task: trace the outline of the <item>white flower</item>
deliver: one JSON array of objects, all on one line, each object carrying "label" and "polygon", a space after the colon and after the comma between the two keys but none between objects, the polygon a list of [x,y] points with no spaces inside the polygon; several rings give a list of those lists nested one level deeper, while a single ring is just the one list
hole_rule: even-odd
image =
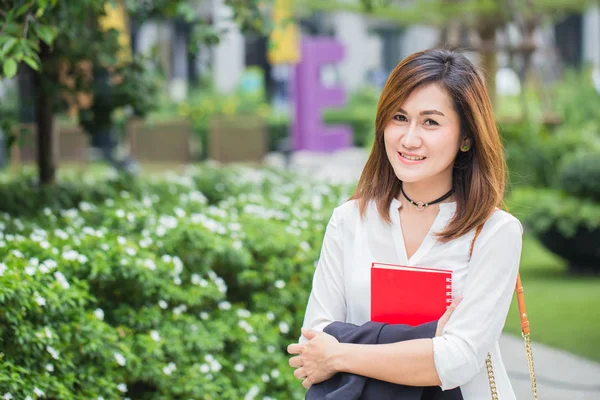
[{"label": "white flower", "polygon": [[245,400],[254,400],[254,399],[259,393],[259,388],[256,386],[252,386],[245,396],[244,399]]},{"label": "white flower", "polygon": [[125,216],[125,211],[121,209],[120,209],[116,211],[116,216],[120,218],[124,218]]},{"label": "white flower", "polygon": [[275,379],[277,379],[280,375],[280,371],[277,369],[275,369],[271,371],[271,377]]},{"label": "white flower", "polygon": [[280,322],[279,324],[279,328],[281,333],[285,334],[289,333],[289,328],[288,324],[284,322]]},{"label": "white flower", "polygon": [[101,396],[100,396],[96,399],[99,400],[103,400],[105,399]]},{"label": "white flower", "polygon": [[125,250],[125,251],[128,255],[133,257],[134,256],[138,253],[137,252],[134,248],[130,247],[127,247]]},{"label": "white flower", "polygon": [[24,400],[33,400],[33,398],[32,397],[28,395],[29,396],[26,396]]},{"label": "white flower", "polygon": [[61,286],[65,289],[69,289],[70,286],[68,282],[64,276],[61,272],[55,272],[54,275],[57,280]]},{"label": "white flower", "polygon": [[171,362],[166,366],[163,369],[163,373],[166,375],[171,375],[176,369],[176,364],[175,364]]},{"label": "white flower", "polygon": [[40,268],[38,268],[41,273],[46,274],[50,272],[50,268],[48,268],[48,266],[44,264],[43,264],[38,267]]},{"label": "white flower", "polygon": [[165,309],[169,308],[168,307],[168,303],[166,301],[162,300],[160,300],[158,304],[159,304],[160,308]]},{"label": "white flower", "polygon": [[213,360],[210,365],[211,370],[214,372],[219,372],[222,368],[221,364],[216,360]]},{"label": "white flower", "polygon": [[245,366],[242,364],[239,363],[234,366],[235,371],[240,373],[244,371],[245,370]]},{"label": "white flower", "polygon": [[40,242],[40,247],[43,249],[48,249],[50,246],[49,242],[45,240]]},{"label": "white flower", "polygon": [[58,360],[59,358],[59,354],[61,354],[52,347],[47,345],[46,350],[55,360]]},{"label": "white flower", "polygon": [[163,237],[166,233],[166,229],[165,227],[161,225],[162,226],[158,226],[156,230],[156,235],[159,237]]},{"label": "white flower", "polygon": [[248,333],[253,333],[253,329],[251,325],[245,320],[240,320],[238,323],[238,325]]},{"label": "white flower", "polygon": [[46,337],[50,339],[53,337],[52,331],[47,327],[45,327],[44,330]]},{"label": "white flower", "polygon": [[206,312],[201,312],[199,315],[201,319],[206,320],[210,319],[209,318],[209,314]]},{"label": "white flower", "polygon": [[51,364],[47,364],[46,367],[45,367],[47,371],[52,372],[54,371],[54,366]]},{"label": "white flower", "polygon": [[166,254],[164,254],[161,258],[163,262],[168,263],[170,263],[172,261],[172,257],[170,255]]},{"label": "white flower", "polygon": [[88,260],[88,259],[85,255],[81,254],[79,254],[77,258],[78,262],[80,262],[82,264],[86,263]]},{"label": "white flower", "polygon": [[185,304],[181,304],[181,305],[173,309],[173,313],[176,315],[179,315],[186,311],[187,311],[187,307]]},{"label": "white flower", "polygon": [[42,307],[46,305],[46,299],[38,295],[35,299],[36,303]]},{"label": "white flower", "polygon": [[109,249],[109,248],[108,244],[104,243],[102,244],[101,245],[101,249],[105,251],[108,251]]},{"label": "white flower", "polygon": [[[23,254],[18,250],[12,250],[12,254],[16,257],[19,258],[23,258]],[[8,239],[8,236],[7,237]]]},{"label": "white flower", "polygon": [[143,263],[144,267],[145,267],[153,271],[156,270],[156,265],[153,260],[149,259],[145,259]]},{"label": "white flower", "polygon": [[276,318],[275,317],[274,313],[269,311],[269,312],[266,313],[266,317],[271,321],[272,321]]},{"label": "white flower", "polygon": [[5,272],[7,269],[7,267],[5,263],[0,263],[0,276],[3,276]]},{"label": "white flower", "polygon": [[261,375],[261,380],[266,383],[270,381],[270,379],[269,375],[265,374]]},{"label": "white flower", "polygon": [[230,310],[231,308],[231,303],[230,303],[226,301],[223,301],[219,303],[218,307],[222,310]]},{"label": "white flower", "polygon": [[126,361],[125,357],[121,354],[119,353],[114,353],[114,357],[118,365],[119,364],[120,366],[124,366],[126,365]]},{"label": "white flower", "polygon": [[238,250],[242,249],[243,245],[243,243],[241,241],[237,240],[235,242],[234,240],[233,247],[234,249]]},{"label": "white flower", "polygon": [[43,210],[44,215],[48,216],[52,215],[52,210],[50,208],[46,207]]},{"label": "white flower", "polygon": [[39,397],[41,397],[45,395],[45,393],[40,389],[36,387],[35,386],[34,391],[35,395]]},{"label": "white flower", "polygon": [[210,371],[210,367],[206,364],[202,364],[200,367],[200,372],[204,373],[205,374],[209,372]]},{"label": "white flower", "polygon": [[236,313],[238,317],[243,318],[247,318],[251,316],[251,312],[245,309],[238,309]]},{"label": "white flower", "polygon": [[0,247],[4,247],[6,246],[6,242],[2,240],[0,240]]},{"label": "white flower", "polygon": [[49,259],[48,259],[41,263],[51,270],[57,267],[58,263],[57,265],[56,261]]},{"label": "white flower", "polygon": [[282,280],[277,280],[275,283],[276,288],[281,289],[283,289],[285,286],[285,282]]},{"label": "white flower", "polygon": [[174,283],[179,286],[182,282],[180,276],[175,276],[173,280]]},{"label": "white flower", "polygon": [[273,353],[275,351],[275,347],[271,345],[267,346],[267,352],[269,353]]},{"label": "white flower", "polygon": [[153,329],[150,333],[151,338],[155,341],[158,342],[161,340],[160,333],[158,331],[154,330]]},{"label": "white flower", "polygon": [[105,205],[109,207],[115,206],[114,205],[114,200],[110,198],[105,200]]},{"label": "white flower", "polygon": [[180,208],[176,208],[174,211],[178,218],[182,218],[186,216],[186,212],[182,209]]},{"label": "white flower", "polygon": [[10,392],[3,394],[3,399],[6,400],[12,400],[13,398]]},{"label": "white flower", "polygon": [[251,343],[255,343],[257,341],[257,337],[254,335],[250,335],[248,339]]},{"label": "white flower", "polygon": [[62,255],[65,260],[70,261],[76,260],[79,255],[77,251],[71,250],[64,252],[63,255]]},{"label": "white flower", "polygon": [[128,389],[126,385],[127,384],[122,383],[118,385],[117,384],[117,388],[120,392],[125,393],[129,390]]},{"label": "white flower", "polygon": [[124,246],[127,242],[125,238],[121,236],[120,235],[117,239],[117,241],[120,245]]},{"label": "white flower", "polygon": [[98,320],[103,321],[104,317],[104,312],[101,308],[97,308],[94,312],[94,315]]}]

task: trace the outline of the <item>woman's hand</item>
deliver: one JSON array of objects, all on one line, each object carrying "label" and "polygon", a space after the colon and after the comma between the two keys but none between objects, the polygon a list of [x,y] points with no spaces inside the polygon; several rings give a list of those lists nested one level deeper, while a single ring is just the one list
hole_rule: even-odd
[{"label": "woman's hand", "polygon": [[450,318],[452,314],[462,299],[462,297],[457,297],[451,304],[446,311],[438,321],[438,323],[435,336],[437,337],[442,335],[443,329],[446,324]]},{"label": "woman's hand", "polygon": [[292,344],[288,346],[288,354],[298,354],[289,360],[289,366],[296,368],[293,375],[297,378],[303,380],[302,386],[307,389],[313,385],[329,379],[337,373],[335,366],[335,361],[339,347],[339,341],[334,337],[323,332],[302,329],[302,334],[310,341],[305,344]]}]

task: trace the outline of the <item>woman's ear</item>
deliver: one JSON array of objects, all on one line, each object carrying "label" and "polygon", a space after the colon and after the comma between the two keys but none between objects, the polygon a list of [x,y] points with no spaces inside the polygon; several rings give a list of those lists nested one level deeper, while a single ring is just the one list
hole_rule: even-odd
[{"label": "woman's ear", "polygon": [[462,144],[460,148],[461,151],[466,152],[470,150],[471,146],[471,142],[469,138],[465,138],[462,142]]}]

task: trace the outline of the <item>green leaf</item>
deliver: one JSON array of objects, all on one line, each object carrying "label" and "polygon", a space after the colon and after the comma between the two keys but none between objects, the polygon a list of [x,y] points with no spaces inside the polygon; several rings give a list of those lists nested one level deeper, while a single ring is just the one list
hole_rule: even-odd
[{"label": "green leaf", "polygon": [[4,62],[3,69],[5,77],[10,78],[12,77],[16,74],[17,70],[17,65],[14,59],[9,59]]},{"label": "green leaf", "polygon": [[38,35],[40,39],[50,46],[55,38],[57,33],[56,29],[54,29],[50,26],[40,25],[41,26],[37,26],[36,30]]},{"label": "green leaf", "polygon": [[30,57],[24,57],[23,60],[24,61],[33,69],[37,71],[39,67],[39,63],[34,59]]},{"label": "green leaf", "polygon": [[17,39],[13,37],[9,38],[8,38],[1,50],[0,53],[1,54],[5,56],[9,53],[16,44],[17,43]]},{"label": "green leaf", "polygon": [[30,3],[26,3],[17,9],[16,13],[16,17],[19,17],[26,13],[31,6],[31,4]]}]

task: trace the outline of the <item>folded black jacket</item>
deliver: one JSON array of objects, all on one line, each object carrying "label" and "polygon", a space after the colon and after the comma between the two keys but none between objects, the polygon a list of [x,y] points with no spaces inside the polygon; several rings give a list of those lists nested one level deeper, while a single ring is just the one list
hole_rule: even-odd
[{"label": "folded black jacket", "polygon": [[[459,388],[443,391],[438,387],[418,387],[395,384],[348,373],[338,373],[328,380],[312,386],[307,392],[306,400],[462,400],[463,398]],[[385,344],[420,338],[434,338],[437,325],[437,321],[413,327],[408,325],[368,322],[361,326],[348,323],[334,322],[327,326],[323,331],[333,336],[342,343],[369,344]]]}]

